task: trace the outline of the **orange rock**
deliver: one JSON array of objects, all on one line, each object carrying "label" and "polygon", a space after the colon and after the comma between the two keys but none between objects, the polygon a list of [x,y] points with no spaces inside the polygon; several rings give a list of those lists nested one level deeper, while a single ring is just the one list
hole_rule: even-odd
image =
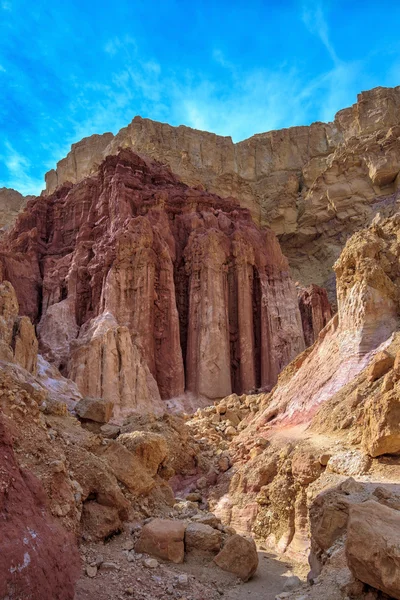
[{"label": "orange rock", "polygon": [[214,559],[214,562],[223,570],[233,573],[245,581],[249,580],[256,572],[258,565],[258,557],[256,545],[254,541],[243,537],[239,535],[235,534],[228,538],[222,549]]},{"label": "orange rock", "polygon": [[176,563],[182,563],[184,559],[184,537],[186,524],[180,521],[176,521],[156,518],[142,528],[139,539],[135,546],[136,552],[143,552]]},{"label": "orange rock", "polygon": [[348,564],[355,577],[365,583],[384,592],[393,598],[400,599],[400,551],[398,542],[400,535],[400,512],[382,505],[374,501],[369,501],[353,506],[350,510],[347,532],[346,553]]}]

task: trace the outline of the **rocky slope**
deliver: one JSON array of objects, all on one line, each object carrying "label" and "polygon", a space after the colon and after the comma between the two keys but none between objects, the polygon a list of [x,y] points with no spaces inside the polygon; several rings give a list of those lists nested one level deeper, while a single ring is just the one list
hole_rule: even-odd
[{"label": "rocky slope", "polygon": [[114,137],[109,133],[86,138],[73,146],[68,156],[57,164],[57,169],[46,174],[46,188],[48,194],[67,181],[75,183],[95,170],[104,157],[126,147],[165,163],[186,183],[226,197],[238,198],[242,206],[248,208],[257,223],[270,225],[279,237],[284,254],[288,257],[295,278],[305,285],[315,283],[328,288],[331,302],[335,302],[335,287],[331,269],[347,239],[352,233],[368,224],[379,211],[392,212],[397,199],[400,152],[400,87],[392,88],[377,88],[359,95],[356,104],[339,112],[332,123],[315,123],[307,127],[297,127],[259,134],[236,144],[229,138],[184,127],[173,127],[137,117]]},{"label": "rocky slope", "polygon": [[158,164],[143,160],[127,149],[105,159],[96,173],[75,185],[65,185],[52,194],[31,201],[0,248],[3,277],[14,285],[22,312],[38,324],[39,343],[44,356],[76,382],[82,394],[107,399],[114,402],[114,418],[133,410],[162,410],[162,400],[192,399],[195,406],[204,398],[224,397],[234,391],[240,393],[261,387],[269,389],[275,384],[279,372],[305,345],[296,291],[275,235],[268,229],[261,230],[252,221],[249,212],[237,203],[181,184],[171,172]]},{"label": "rocky slope", "polygon": [[[242,531],[252,531],[262,543],[293,556],[310,556],[311,577],[318,585],[306,591],[306,598],[342,598],[346,596],[364,598],[371,586],[396,598],[400,597],[399,578],[389,576],[388,565],[399,560],[399,555],[391,556],[391,541],[378,531],[394,528],[398,535],[398,512],[400,497],[400,407],[398,390],[400,355],[399,321],[400,273],[398,238],[400,222],[398,215],[389,219],[376,219],[369,229],[353,235],[335,266],[338,282],[338,313],[319,335],[315,343],[296,359],[281,373],[277,385],[270,394],[230,396],[215,406],[198,412],[188,424],[196,436],[226,454],[227,468],[225,474],[220,476],[209,497],[212,508],[223,521]],[[380,523],[373,532],[366,524],[361,531],[359,523],[364,520]],[[368,504],[369,516],[364,516],[362,502],[375,500]],[[389,507],[389,511],[379,509],[379,503]],[[370,551],[376,542],[376,552]]]}]

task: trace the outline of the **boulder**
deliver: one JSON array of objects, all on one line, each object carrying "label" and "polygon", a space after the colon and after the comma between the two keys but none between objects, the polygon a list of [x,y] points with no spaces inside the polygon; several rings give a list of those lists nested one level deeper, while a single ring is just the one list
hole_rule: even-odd
[{"label": "boulder", "polygon": [[244,581],[248,580],[253,576],[257,569],[259,560],[258,557],[256,545],[254,541],[236,534],[229,537],[224,546],[214,559],[214,561],[221,569],[235,574]]},{"label": "boulder", "polygon": [[370,456],[375,457],[385,454],[394,454],[400,452],[400,403],[398,395],[399,389],[397,388],[384,394],[379,394],[379,396],[374,396],[366,403],[364,412],[363,447]]},{"label": "boulder", "polygon": [[389,371],[393,366],[395,361],[394,357],[385,351],[380,351],[382,352],[377,353],[372,363],[368,368],[367,377],[369,382],[373,382],[378,379],[379,379]]},{"label": "boulder", "polygon": [[161,464],[167,459],[168,453],[168,447],[165,438],[161,435],[156,433],[145,431],[135,431],[131,433],[125,433],[119,436],[118,441],[126,447],[141,463],[152,475],[156,474]]},{"label": "boulder", "polygon": [[400,512],[382,505],[374,501],[369,501],[353,506],[350,510],[347,532],[346,554],[349,567],[356,578],[369,585],[380,590],[393,598],[400,599]]},{"label": "boulder", "polygon": [[222,535],[220,531],[208,525],[200,523],[192,523],[187,526],[185,533],[185,547],[187,551],[193,550],[197,550],[211,552],[218,552],[221,547]]},{"label": "boulder", "polygon": [[94,421],[98,423],[108,423],[112,415],[113,409],[113,403],[101,398],[97,398],[85,397],[76,404],[75,409],[76,414],[82,419],[87,420]]},{"label": "boulder", "polygon": [[327,461],[327,470],[339,474],[349,476],[359,475],[365,473],[368,469],[370,465],[370,458],[363,453],[357,450],[345,450],[335,454]]},{"label": "boulder", "polygon": [[176,563],[182,563],[184,559],[184,539],[186,524],[180,521],[157,518],[146,524],[142,529],[138,540],[135,546],[135,551],[141,553],[145,553]]},{"label": "boulder", "polygon": [[103,540],[112,534],[120,531],[122,524],[116,507],[106,506],[101,505],[94,501],[89,501],[84,503],[83,507],[81,520],[83,533],[85,539],[92,540]]}]

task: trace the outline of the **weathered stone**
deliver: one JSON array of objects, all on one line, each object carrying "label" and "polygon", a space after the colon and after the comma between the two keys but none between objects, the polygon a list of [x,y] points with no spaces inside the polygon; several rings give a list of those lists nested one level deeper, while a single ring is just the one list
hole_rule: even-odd
[{"label": "weathered stone", "polygon": [[113,403],[101,398],[94,398],[86,397],[78,402],[75,407],[75,411],[80,418],[93,421],[100,423],[107,423],[111,418],[113,410]]},{"label": "weathered stone", "polygon": [[236,534],[228,538],[219,554],[214,558],[214,562],[222,569],[233,573],[245,581],[251,578],[257,570],[258,564],[258,558],[257,549],[254,541]]},{"label": "weathered stone", "polygon": [[82,525],[83,533],[86,539],[93,540],[102,540],[114,533],[120,531],[122,525],[117,508],[108,506],[101,505],[94,501],[84,502],[81,521]]},{"label": "weathered stone", "polygon": [[135,551],[146,553],[175,563],[179,563],[183,562],[184,556],[184,537],[186,525],[183,522],[156,518],[142,528],[139,539],[135,546]]},{"label": "weathered stone", "polygon": [[193,550],[197,550],[211,552],[217,552],[221,549],[222,533],[208,525],[200,523],[189,523],[185,532],[185,547],[187,551]]},{"label": "weathered stone", "polygon": [[349,566],[356,578],[371,586],[380,590],[394,598],[400,599],[400,551],[398,542],[400,534],[400,512],[387,507],[373,501],[370,501],[351,507],[347,531],[346,553]]},{"label": "weathered stone", "polygon": [[384,394],[372,397],[365,405],[364,414],[363,447],[370,456],[375,457],[385,454],[395,454],[400,452],[400,404],[398,387]]},{"label": "weathered stone", "polygon": [[368,370],[368,381],[372,382],[380,378],[384,375],[393,367],[394,363],[394,357],[389,354],[385,351],[382,351],[375,356],[373,361]]}]

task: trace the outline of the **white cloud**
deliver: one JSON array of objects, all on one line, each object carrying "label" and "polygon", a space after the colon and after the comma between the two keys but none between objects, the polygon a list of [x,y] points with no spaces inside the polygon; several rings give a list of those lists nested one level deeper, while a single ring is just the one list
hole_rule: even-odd
[{"label": "white cloud", "polygon": [[5,74],[6,70],[0,63],[0,72],[4,72]]},{"label": "white cloud", "polygon": [[332,44],[330,38],[328,25],[321,5],[318,1],[311,6],[308,2],[303,5],[302,15],[302,19],[308,30],[319,38],[329,54],[332,60],[336,64],[340,62],[340,61]]},{"label": "white cloud", "polygon": [[17,190],[24,195],[35,194],[33,195],[38,195],[44,187],[44,182],[29,175],[29,171],[31,164],[29,160],[18,152],[7,140],[3,143],[4,148],[3,153],[0,158],[4,163],[7,168],[9,175],[7,179],[0,183],[0,187],[11,187]]}]

